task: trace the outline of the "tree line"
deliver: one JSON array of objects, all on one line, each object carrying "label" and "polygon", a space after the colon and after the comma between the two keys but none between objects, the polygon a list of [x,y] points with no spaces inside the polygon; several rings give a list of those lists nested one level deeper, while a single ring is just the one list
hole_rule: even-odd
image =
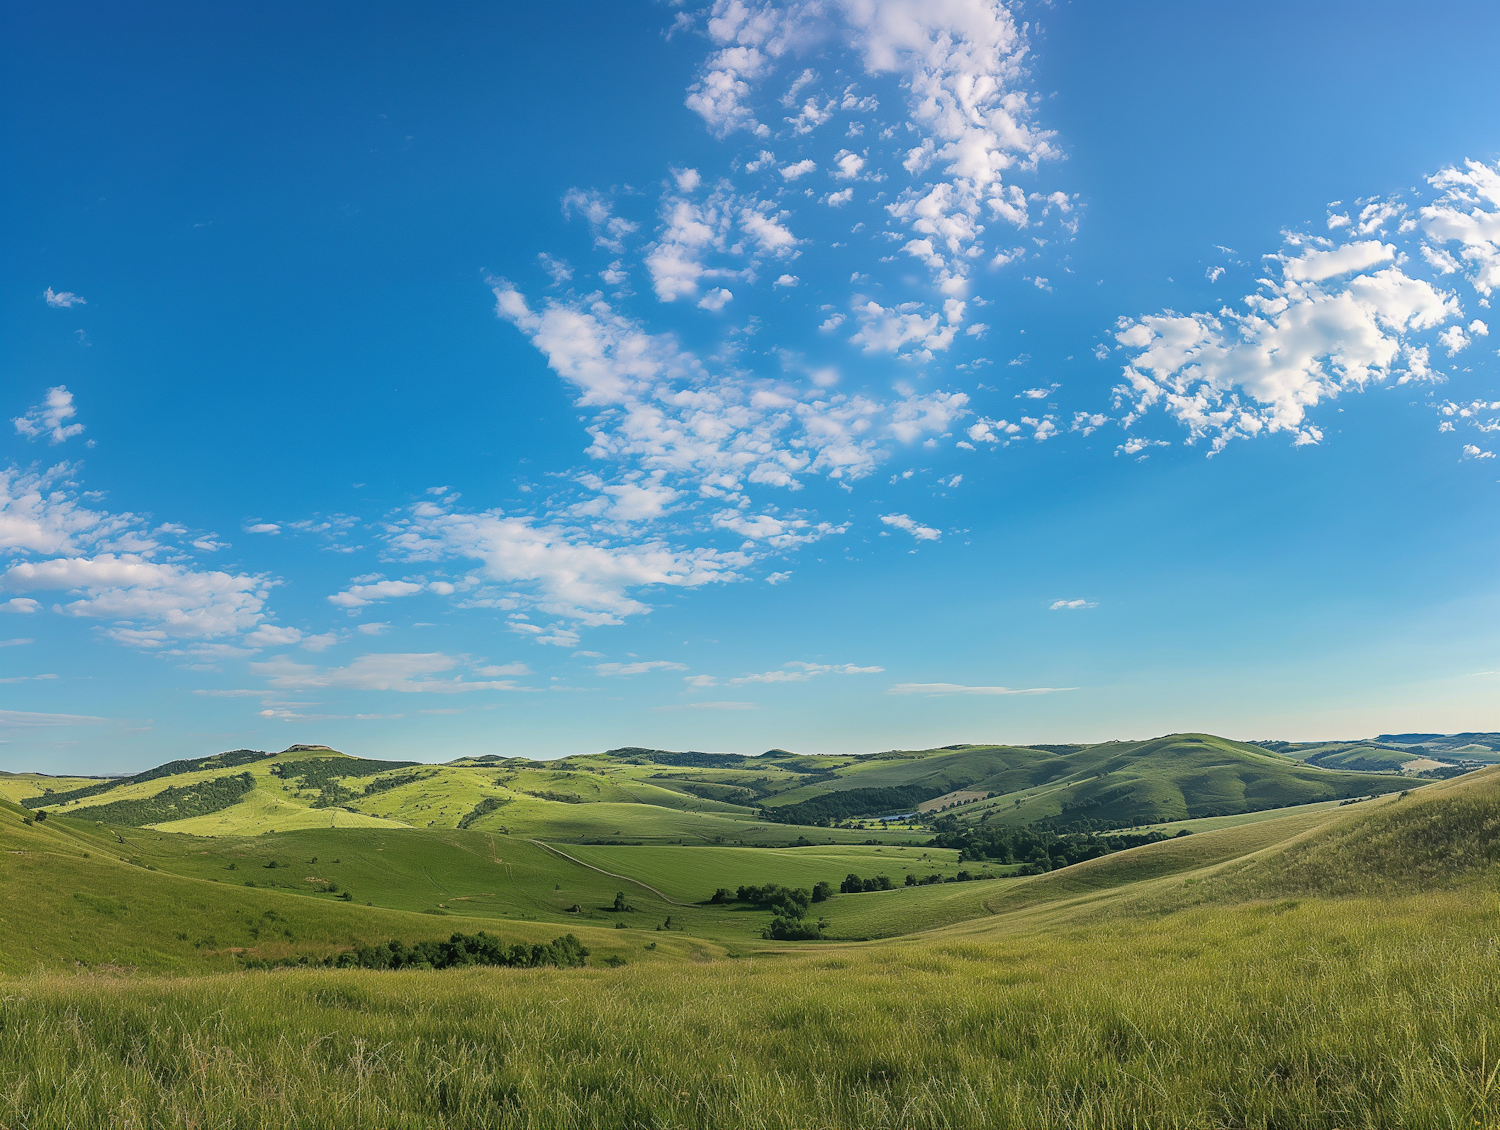
[{"label": "tree line", "polygon": [[453,934],[448,941],[424,941],[409,945],[396,938],[384,943],[347,950],[320,960],[305,956],[277,961],[255,958],[244,960],[245,967],[265,969],[290,966],[308,966],[386,970],[411,969],[444,969],[469,966],[492,966],[530,968],[543,966],[564,967],[582,966],[590,952],[571,932],[548,943],[515,943],[507,945],[499,938],[482,931],[475,935]]}]

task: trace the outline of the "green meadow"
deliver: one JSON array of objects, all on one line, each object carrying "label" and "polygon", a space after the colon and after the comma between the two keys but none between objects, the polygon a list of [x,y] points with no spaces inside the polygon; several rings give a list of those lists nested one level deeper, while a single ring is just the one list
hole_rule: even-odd
[{"label": "green meadow", "polygon": [[[117,782],[31,778],[0,802],[0,1127],[1261,1127],[1463,1127],[1500,1125],[1500,885],[1500,768],[1431,783],[1400,772],[1348,773],[1201,734],[1095,747],[965,747],[827,759],[620,751],[552,764],[492,760],[439,766],[368,762],[308,748],[179,763]],[[583,968],[333,969],[316,965],[394,939],[407,946],[485,933],[513,946],[573,936],[589,951]],[[900,829],[880,822],[923,793],[929,811]],[[796,913],[808,940],[776,941],[774,924]],[[781,891],[820,889],[800,913]],[[851,873],[879,889],[839,890]]]}]

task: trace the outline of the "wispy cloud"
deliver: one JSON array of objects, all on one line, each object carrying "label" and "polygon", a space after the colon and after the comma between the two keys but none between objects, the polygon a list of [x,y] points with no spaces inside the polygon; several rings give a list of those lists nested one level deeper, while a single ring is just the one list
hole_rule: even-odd
[{"label": "wispy cloud", "polygon": [[613,662],[594,665],[593,669],[596,674],[603,676],[624,676],[640,674],[658,670],[666,671],[685,670],[685,664],[668,661],[639,661],[628,663]]},{"label": "wispy cloud", "polygon": [[884,693],[900,695],[921,695],[929,697],[960,695],[1036,695],[1065,692],[1080,689],[1076,687],[1050,688],[1011,688],[995,686],[971,686],[949,683],[899,683],[890,688]]}]

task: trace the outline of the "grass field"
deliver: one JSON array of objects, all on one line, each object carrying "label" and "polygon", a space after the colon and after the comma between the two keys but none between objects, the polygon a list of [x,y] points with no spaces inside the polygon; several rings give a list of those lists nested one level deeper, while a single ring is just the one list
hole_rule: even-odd
[{"label": "grass field", "polygon": [[[899,886],[906,874],[954,876],[960,868],[955,850],[914,846],[848,846],[769,849],[722,847],[583,846],[563,845],[567,855],[607,871],[628,875],[651,885],[674,898],[692,902],[707,900],[717,888],[773,883],[810,889],[818,881],[829,881],[836,888],[849,872],[868,878],[885,873]],[[1009,871],[1010,867],[963,865],[974,870]]]},{"label": "grass field", "polygon": [[1491,1126],[1500,1113],[1494,1076],[1500,1026],[1493,937],[1494,898],[1474,890],[1399,899],[1201,908],[1084,931],[1006,934],[825,950],[814,955],[560,971],[479,970],[441,973],[293,972],[190,979],[35,978],[9,982],[0,998],[0,1125],[51,1128],[91,1126],[250,1127],[804,1128],[1221,1126],[1279,1128]]},{"label": "grass field", "polygon": [[[1012,871],[918,843],[840,844],[818,827],[801,848],[714,843],[690,822],[725,822],[784,838],[797,828],[698,808],[696,793],[669,804],[557,799],[589,788],[591,772],[525,780],[526,766],[454,766],[481,782],[473,796],[512,796],[464,829],[378,815],[435,811],[434,775],[369,766],[360,777],[279,776],[255,762],[257,788],[237,808],[324,821],[244,833],[246,815],[196,817],[203,833],[109,826],[87,819],[89,804],[69,805],[45,819],[0,799],[0,1127],[810,1127],[1462,1127],[1500,1125],[1499,977],[1500,768],[1348,805],[1325,803],[1191,820],[1188,834],[1044,873],[835,896],[811,909],[828,924],[824,940],[783,944],[762,939],[770,911],[703,903],[717,887],[772,883],[806,887],[843,878]],[[411,943],[481,930],[527,944],[574,932],[591,951],[586,968],[386,972],[298,969],[240,972],[244,960],[315,960],[392,937]],[[575,842],[600,820],[644,819],[645,844]],[[382,780],[359,811],[310,803],[328,779],[345,792]],[[739,783],[687,781],[708,791],[766,785],[740,771]],[[531,837],[555,811],[562,835]]]}]

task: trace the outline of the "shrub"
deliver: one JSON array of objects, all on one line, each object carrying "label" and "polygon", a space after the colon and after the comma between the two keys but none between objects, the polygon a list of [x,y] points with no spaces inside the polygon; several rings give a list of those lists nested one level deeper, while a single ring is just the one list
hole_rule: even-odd
[{"label": "shrub", "polygon": [[776,940],[816,940],[821,938],[826,922],[821,920],[813,924],[800,919],[777,916],[762,932],[762,938]]},{"label": "shrub", "polygon": [[800,918],[805,916],[812,898],[811,892],[801,888],[794,889],[774,884],[761,886],[740,886],[735,894],[739,901],[748,902],[761,909],[768,909],[783,917]]}]

